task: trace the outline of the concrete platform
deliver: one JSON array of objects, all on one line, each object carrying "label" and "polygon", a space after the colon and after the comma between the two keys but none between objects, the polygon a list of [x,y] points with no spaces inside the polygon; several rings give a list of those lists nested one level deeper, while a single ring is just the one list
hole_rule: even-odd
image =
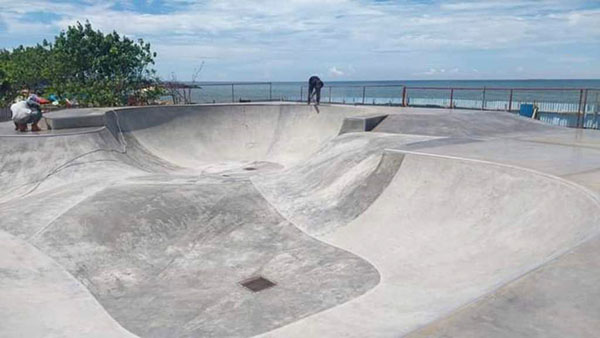
[{"label": "concrete platform", "polygon": [[[45,116],[54,130],[36,133],[17,133],[10,123],[0,123],[0,243],[0,336],[5,337],[366,337],[595,337],[600,328],[600,266],[594,258],[600,254],[600,132],[560,128],[507,113],[453,110],[363,106],[265,103],[116,108],[58,111]],[[255,293],[241,284],[254,276],[274,282],[273,286]]]}]

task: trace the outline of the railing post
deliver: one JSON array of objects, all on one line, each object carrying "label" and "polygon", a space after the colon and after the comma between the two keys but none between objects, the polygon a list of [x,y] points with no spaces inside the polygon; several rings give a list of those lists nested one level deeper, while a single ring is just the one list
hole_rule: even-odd
[{"label": "railing post", "polygon": [[332,95],[331,97],[332,88],[333,87],[329,86],[329,103],[333,102],[332,101]]},{"label": "railing post", "polygon": [[405,107],[406,107],[406,86],[403,87],[402,96],[402,106]]},{"label": "railing post", "polygon": [[580,93],[578,110],[577,114],[577,126],[575,127],[579,128],[583,124],[581,120],[581,113],[583,97],[583,89],[580,89]]},{"label": "railing post", "polygon": [[510,112],[512,109],[512,105],[513,93],[513,89],[510,89],[509,102],[508,108],[508,112]]},{"label": "railing post", "polygon": [[269,101],[272,101],[272,82],[269,82]]},{"label": "railing post", "polygon": [[589,89],[585,89],[584,94],[582,110],[582,121],[581,125],[583,129],[585,126],[585,121],[587,104],[588,90]]},{"label": "railing post", "polygon": [[365,103],[365,96],[366,86],[363,86],[362,101],[363,106]]},{"label": "railing post", "polygon": [[451,88],[450,95],[450,109],[453,109],[453,98],[454,88]]},{"label": "railing post", "polygon": [[234,90],[234,85],[232,82],[231,87],[231,91],[232,103],[236,102],[235,101]]},{"label": "railing post", "polygon": [[486,88],[484,85],[483,89],[482,104],[482,110],[485,110],[486,93]]}]

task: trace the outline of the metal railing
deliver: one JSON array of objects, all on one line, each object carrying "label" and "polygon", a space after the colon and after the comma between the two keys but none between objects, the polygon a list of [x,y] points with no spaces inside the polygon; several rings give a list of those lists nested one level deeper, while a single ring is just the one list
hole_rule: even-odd
[{"label": "metal railing", "polygon": [[[517,88],[485,87],[438,87],[408,86],[400,84],[377,84],[371,85],[326,86],[322,88],[321,102],[366,105],[385,105],[411,107],[428,107],[456,109],[488,110],[518,112],[522,104],[534,104],[538,109],[537,118],[549,123],[571,127],[600,129],[600,120],[598,116],[600,109],[600,88],[543,88],[523,87]],[[308,86],[294,83],[247,82],[232,82],[228,83],[195,83],[189,98],[192,103],[212,103],[266,101],[285,101],[306,102],[308,94]]]},{"label": "metal railing", "polygon": [[[387,105],[409,107],[424,107],[458,109],[489,110],[513,112],[518,112],[522,104],[534,104],[538,109],[538,119],[549,123],[571,127],[600,129],[600,88],[543,88],[459,87],[428,87],[393,85],[368,85],[366,86],[325,86],[322,90],[321,101],[329,103],[372,105]],[[300,101],[306,101],[308,96],[307,87],[303,85],[300,89]]]},{"label": "metal railing", "polygon": [[[214,103],[237,102],[264,101],[271,101],[273,98],[273,86],[272,82],[231,82],[227,83],[192,83],[194,84],[181,83],[179,87],[183,90],[187,89],[189,92],[189,103]],[[177,83],[169,83],[171,88],[177,88]]]},{"label": "metal railing", "polygon": [[[364,105],[383,105],[413,107],[428,107],[456,109],[488,110],[518,112],[522,104],[534,104],[538,109],[537,118],[548,123],[570,127],[600,129],[600,88],[548,88],[450,87],[435,87],[409,86],[398,84],[378,84],[370,85],[326,86],[322,88],[321,102]],[[213,103],[267,101],[283,101],[306,102],[308,94],[306,85],[300,85],[296,82],[285,83],[259,82],[237,82],[219,83],[205,83],[181,84],[188,92],[189,103]],[[11,113],[8,108],[0,108],[0,121],[11,119]],[[170,96],[164,96],[163,100],[170,100]]]}]

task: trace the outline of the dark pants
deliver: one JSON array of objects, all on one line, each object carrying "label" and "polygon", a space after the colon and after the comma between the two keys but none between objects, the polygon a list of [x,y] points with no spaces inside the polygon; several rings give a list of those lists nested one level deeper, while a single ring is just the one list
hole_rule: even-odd
[{"label": "dark pants", "polygon": [[42,117],[42,113],[40,110],[32,109],[32,113],[30,114],[28,118],[20,120],[15,120],[14,122],[18,124],[34,124],[38,123],[41,119]]},{"label": "dark pants", "polygon": [[320,99],[321,89],[322,87],[317,85],[309,84],[308,97],[308,104],[309,102],[310,104],[313,93],[313,91],[316,92],[316,101],[318,105],[320,103]]}]

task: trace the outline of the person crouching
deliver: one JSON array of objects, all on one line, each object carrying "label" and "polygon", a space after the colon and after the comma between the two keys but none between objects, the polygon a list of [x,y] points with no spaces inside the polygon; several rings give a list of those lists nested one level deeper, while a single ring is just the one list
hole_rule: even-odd
[{"label": "person crouching", "polygon": [[12,113],[12,118],[15,125],[15,130],[19,130],[21,132],[26,132],[28,128],[27,124],[31,124],[31,131],[36,132],[41,130],[38,125],[38,123],[41,119],[42,115],[41,106],[42,100],[36,94],[30,96],[27,100],[14,103],[10,108]]}]

